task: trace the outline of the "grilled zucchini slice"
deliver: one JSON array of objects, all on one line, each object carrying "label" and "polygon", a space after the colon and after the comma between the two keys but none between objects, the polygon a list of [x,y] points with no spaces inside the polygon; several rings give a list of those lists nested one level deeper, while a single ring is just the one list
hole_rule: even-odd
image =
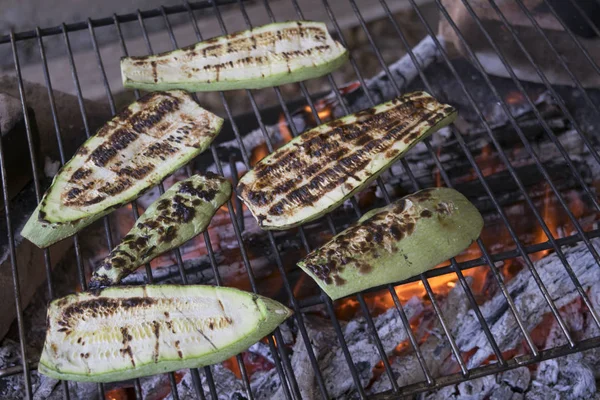
[{"label": "grilled zucchini slice", "polygon": [[263,159],[241,179],[237,187],[237,193],[253,214],[263,229],[279,230],[294,227],[315,219],[337,207],[345,200],[367,185],[417,143],[442,127],[452,122],[456,116],[456,110],[451,106],[439,103],[425,92],[414,92],[379,105],[319,126],[304,133]]},{"label": "grilled zucchini slice", "polygon": [[168,285],[108,288],[100,291],[77,293],[51,302],[47,312],[47,335],[38,368],[40,373],[56,379],[79,381],[106,382],[123,380],[188,368],[194,368],[218,363],[244,350],[271,332],[291,315],[291,311],[276,301],[257,295],[230,288],[193,285],[188,286]]},{"label": "grilled zucchini slice", "polygon": [[80,147],[75,156],[63,167],[42,199],[38,214],[39,220],[54,223],[72,222],[93,216],[137,198],[143,192],[186,163],[208,147],[220,130],[223,120],[217,116],[203,109],[185,91],[171,91],[150,94],[133,103],[108,122]]},{"label": "grilled zucchini slice", "polygon": [[340,67],[348,59],[348,52],[340,43],[332,39],[324,23],[308,21],[293,21],[281,23],[274,23],[249,30],[210,39],[184,48],[155,55],[136,57],[124,57],[121,61],[121,70],[124,87],[149,90],[182,89],[190,91],[210,91],[240,89],[254,89],[275,86],[315,78],[326,74]]},{"label": "grilled zucchini slice", "polygon": [[434,188],[423,190],[398,200],[385,207],[373,210],[363,215],[356,224],[343,231],[323,246],[307,255],[298,265],[334,300],[373,287],[403,280],[419,274],[458,254],[470,245],[479,235],[483,227],[483,219],[477,209],[461,193],[449,188]]},{"label": "grilled zucchini slice", "polygon": [[123,239],[122,243],[114,248],[93,274],[89,286],[92,289],[116,284],[139,267],[161,254],[182,244],[206,229],[215,213],[231,196],[232,187],[228,180],[208,172],[206,176],[195,175],[190,178],[175,184],[154,202],[137,221],[135,225]]}]

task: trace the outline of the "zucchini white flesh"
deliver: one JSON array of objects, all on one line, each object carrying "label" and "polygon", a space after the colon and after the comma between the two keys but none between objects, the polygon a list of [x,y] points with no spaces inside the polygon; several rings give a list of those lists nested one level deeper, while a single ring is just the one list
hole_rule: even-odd
[{"label": "zucchini white flesh", "polygon": [[86,218],[131,201],[207,148],[220,130],[223,120],[217,116],[203,109],[184,90],[152,93],[133,103],[108,122],[80,147],[76,154],[59,172],[40,203],[39,220],[54,223],[71,222]]},{"label": "zucchini white flesh", "polygon": [[348,59],[348,53],[342,45],[331,37],[324,23],[308,21],[290,21],[292,22],[275,23],[207,40],[184,48],[155,55],[121,58],[121,70],[124,87],[148,90],[184,89],[190,91],[210,91],[240,89],[254,89],[275,86],[315,78],[326,74],[340,67]]},{"label": "zucchini white flesh", "polygon": [[385,207],[373,210],[363,215],[356,224],[343,231],[323,246],[307,255],[298,265],[334,300],[369,288],[404,280],[421,273],[458,254],[469,246],[479,236],[484,224],[482,217],[474,205],[456,190],[448,188],[434,188],[423,190],[398,200]]},{"label": "zucchini white flesh", "polygon": [[100,291],[79,293],[55,300],[49,306],[47,314],[47,335],[38,368],[40,373],[56,379],[80,381],[103,382],[119,381],[187,368],[194,368],[218,363],[244,350],[271,332],[291,315],[291,311],[276,301],[250,293],[231,288],[193,285],[188,286],[168,285],[108,288]]},{"label": "zucchini white flesh", "polygon": [[139,267],[161,254],[184,243],[206,229],[216,211],[230,198],[232,189],[231,184],[226,179],[208,172],[206,176],[195,175],[190,178],[175,184],[154,202],[143,214],[118,246],[114,248],[93,274],[89,286],[92,289],[116,284]]},{"label": "zucchini white flesh", "polygon": [[263,159],[240,180],[237,189],[238,195],[248,207],[263,229],[279,230],[294,227],[315,219],[337,207],[345,200],[364,187],[400,158],[417,143],[442,127],[451,123],[456,118],[456,110],[450,105],[441,104],[425,92],[414,92],[379,105],[319,126],[300,135]]}]

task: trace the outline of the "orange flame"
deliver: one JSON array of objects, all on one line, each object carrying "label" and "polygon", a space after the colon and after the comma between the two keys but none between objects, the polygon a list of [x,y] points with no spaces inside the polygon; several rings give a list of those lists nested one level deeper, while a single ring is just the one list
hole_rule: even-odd
[{"label": "orange flame", "polygon": [[252,151],[250,162],[250,166],[252,166],[252,167],[269,154],[268,148],[266,144],[267,143],[263,143],[254,148]]},{"label": "orange flame", "polygon": [[242,379],[242,375],[236,356],[233,356],[226,360],[222,363],[224,367],[228,369],[235,375],[237,379]]},{"label": "orange flame", "polygon": [[[551,187],[546,183],[543,201],[542,218],[554,238],[559,237],[558,230],[558,223],[556,215],[556,205],[553,201],[553,197],[551,195]],[[541,226],[538,226],[535,237],[535,243],[542,243],[548,241],[549,239],[544,232]],[[531,257],[534,261],[542,258],[546,256],[550,253],[550,250],[545,250],[531,255]]]},{"label": "orange flame", "polygon": [[279,118],[278,124],[278,128],[280,132],[280,134],[284,141],[286,143],[292,140],[292,135],[287,122],[284,114],[282,113]]},{"label": "orange flame", "polygon": [[[372,315],[376,316],[395,306],[394,300],[391,293],[386,289],[376,293],[365,295],[365,300]],[[394,291],[400,301],[404,303],[413,297],[427,298],[427,293],[421,280],[403,284],[394,287]],[[456,286],[456,281],[459,279],[455,273],[449,273],[433,277],[427,279],[432,290],[436,296],[442,296],[447,295],[450,290]],[[358,302],[355,298],[351,297],[338,301],[336,309],[336,315],[339,319],[346,320],[352,319],[360,310],[360,306]],[[463,271],[463,275],[473,277],[473,287],[478,289],[483,287],[486,277],[486,272],[479,268],[473,268]],[[456,257],[457,262],[469,260],[482,256],[480,250],[475,242],[470,247],[461,254]],[[445,262],[435,267],[438,268],[449,264]]]}]

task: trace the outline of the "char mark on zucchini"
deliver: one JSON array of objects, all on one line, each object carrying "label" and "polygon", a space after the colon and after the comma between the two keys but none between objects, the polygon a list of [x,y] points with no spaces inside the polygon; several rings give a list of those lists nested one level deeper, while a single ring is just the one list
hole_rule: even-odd
[{"label": "char mark on zucchini", "polygon": [[89,287],[94,289],[119,283],[123,278],[141,266],[159,255],[184,243],[206,229],[215,213],[230,197],[232,189],[229,181],[215,174],[209,173],[205,175],[195,175],[190,178],[175,184],[154,202],[137,221],[135,225],[123,239],[119,245],[115,247],[94,272]]},{"label": "char mark on zucchini", "polygon": [[385,207],[373,210],[365,214],[358,222],[337,235],[323,246],[307,255],[298,265],[315,280],[333,300],[376,286],[400,281],[419,274],[458,254],[470,245],[479,235],[483,226],[483,219],[475,207],[461,194],[453,189],[445,188],[426,189],[401,199]]},{"label": "char mark on zucchini", "polygon": [[155,184],[205,149],[220,130],[222,119],[198,106],[187,92],[180,91],[151,93],[133,104],[109,121],[90,138],[56,176],[52,185],[43,198],[38,214],[42,221],[48,223],[66,223],[88,218],[105,210],[136,198],[142,191]]},{"label": "char mark on zucchini", "polygon": [[272,331],[291,314],[290,310],[276,301],[235,289],[195,285],[184,286],[170,285],[112,288],[70,295],[49,304],[47,316],[47,334],[38,369],[40,373],[57,379],[98,382],[117,381],[187,368],[194,368],[220,362],[244,350]]},{"label": "char mark on zucchini", "polygon": [[156,55],[126,57],[121,60],[121,67],[124,86],[152,90],[178,88],[196,91],[268,87],[318,77],[334,70],[346,61],[348,54],[340,43],[332,39],[323,23],[307,21],[291,21],[282,23],[275,23],[215,38],[176,50]]},{"label": "char mark on zucchini", "polygon": [[265,229],[285,229],[319,217],[326,211],[335,207],[378,175],[419,141],[453,120],[456,114],[455,108],[440,103],[424,92],[417,92],[317,127],[304,133],[261,161],[239,181],[238,193]]}]

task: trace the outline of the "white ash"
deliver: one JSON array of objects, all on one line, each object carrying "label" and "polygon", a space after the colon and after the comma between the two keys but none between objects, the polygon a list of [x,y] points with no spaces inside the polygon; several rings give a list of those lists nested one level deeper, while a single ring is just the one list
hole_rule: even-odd
[{"label": "white ash", "polygon": [[[451,349],[449,344],[444,338],[444,334],[442,328],[437,319],[429,332],[430,334],[426,340],[419,348],[422,353],[429,371],[433,376],[438,376],[444,361],[450,357],[451,353]],[[416,355],[412,351],[407,355],[395,358],[391,366],[398,385],[403,386],[425,380],[425,377]],[[461,324],[461,320],[455,317],[466,312],[469,306],[461,285],[457,285],[449,293],[446,299],[440,302],[441,312],[448,327],[452,329]],[[380,379],[373,384],[369,393],[378,393],[387,390],[391,388],[387,374],[383,374]],[[467,281],[471,284],[471,279],[467,276]]]},{"label": "white ash", "polygon": [[[333,398],[346,398],[354,393],[355,388],[349,368],[334,330],[330,323],[322,318],[313,316],[304,316],[309,337],[316,357],[329,395]],[[367,385],[373,377],[373,369],[381,359],[373,340],[367,329],[367,324],[365,318],[358,318],[347,323],[341,322],[345,340],[363,387]],[[304,341],[297,339],[293,350],[292,365],[297,373],[296,377],[300,388],[303,392],[303,398],[309,399],[320,398],[315,374],[309,360]],[[390,355],[396,346],[407,339],[406,332],[395,308],[390,308],[384,313],[374,318],[374,324],[386,354]],[[418,298],[413,298],[404,307],[406,313],[409,320],[423,312],[423,304]]]},{"label": "white ash", "polygon": [[422,396],[422,400],[461,400],[465,399],[474,400],[480,399],[499,400],[520,400],[525,398],[523,393],[529,385],[530,381],[530,370],[526,367],[521,367],[516,369],[507,371],[496,376],[491,375],[463,382],[457,385],[445,387],[434,393],[429,393]]},{"label": "white ash", "polygon": [[[39,385],[34,385],[33,389],[34,393],[33,400],[60,400],[65,398],[63,387],[58,380],[51,378],[45,376],[37,373],[37,371],[32,371],[32,376],[39,378]],[[71,399],[93,399],[99,397],[98,384],[85,382],[68,382],[69,395]]]},{"label": "white ash", "polygon": [[[210,367],[214,380],[218,400],[236,400],[248,398],[243,384],[231,371],[219,364]],[[186,371],[185,375],[177,386],[177,390],[180,400],[191,399],[198,399],[190,372]],[[205,372],[201,369],[200,376],[204,393],[208,396],[210,394]],[[144,388],[144,398],[150,394],[148,384]],[[174,399],[170,393],[166,400]],[[166,385],[169,384],[167,379]]]},{"label": "white ash", "polygon": [[[419,70],[413,62],[409,54],[405,54],[403,57],[388,66],[388,69],[401,94],[405,89],[418,75]],[[395,87],[390,82],[390,78],[385,71],[382,71],[365,82],[375,105],[397,96]],[[431,36],[425,36],[412,50],[412,51],[419,64],[419,68],[425,69],[431,64],[441,60],[441,53],[440,48],[436,46]],[[351,112],[355,112],[373,106],[366,96],[362,96],[352,102],[350,106]],[[441,47],[445,46],[444,38],[438,37]]]},{"label": "white ash", "polygon": [[[525,327],[530,331],[541,322],[544,315],[550,311],[543,297],[539,288],[527,269],[520,272],[507,284],[507,288],[514,302]],[[505,298],[500,292],[480,307],[481,311],[493,334],[499,347],[503,351],[515,348],[522,338],[517,323],[509,309]],[[536,269],[558,308],[570,303],[578,297],[578,293],[568,276],[565,268],[556,255],[552,254],[534,263]],[[478,366],[492,354],[492,350],[484,333],[473,311],[469,310],[465,315],[456,316],[462,321],[453,332],[457,344],[462,352],[478,349],[468,362],[468,367],[472,368]],[[564,250],[565,257],[584,288],[588,289],[600,279],[600,269],[585,244],[581,244]],[[595,248],[600,249],[600,240],[594,238],[592,242]]]},{"label": "white ash", "polygon": [[[505,379],[510,370],[495,377],[489,376],[446,387],[424,396],[427,400],[468,398],[473,400],[489,398],[504,400],[525,398],[534,400],[557,399],[590,399],[597,395],[596,379],[600,376],[600,349],[593,349],[541,362],[530,376],[526,367],[512,370],[513,378],[510,382]],[[535,267],[553,297],[568,328],[575,340],[599,336],[600,330],[590,316],[584,317],[583,306],[577,300],[578,296],[560,260],[553,254],[534,263]],[[506,285],[529,331],[539,324],[549,311],[536,284],[527,270],[522,270]],[[503,299],[502,294],[498,294],[480,307],[502,351],[516,347],[521,339],[515,322]],[[600,310],[600,269],[583,243],[563,250],[566,257],[588,294],[592,305],[596,310]],[[477,366],[492,353],[488,346],[483,346],[482,341],[487,342],[472,310],[459,314],[454,317],[461,322],[453,335],[462,351],[478,348],[468,365]],[[567,343],[555,319],[548,334],[544,348],[559,346]],[[594,238],[593,243],[596,248],[600,241]]]}]

